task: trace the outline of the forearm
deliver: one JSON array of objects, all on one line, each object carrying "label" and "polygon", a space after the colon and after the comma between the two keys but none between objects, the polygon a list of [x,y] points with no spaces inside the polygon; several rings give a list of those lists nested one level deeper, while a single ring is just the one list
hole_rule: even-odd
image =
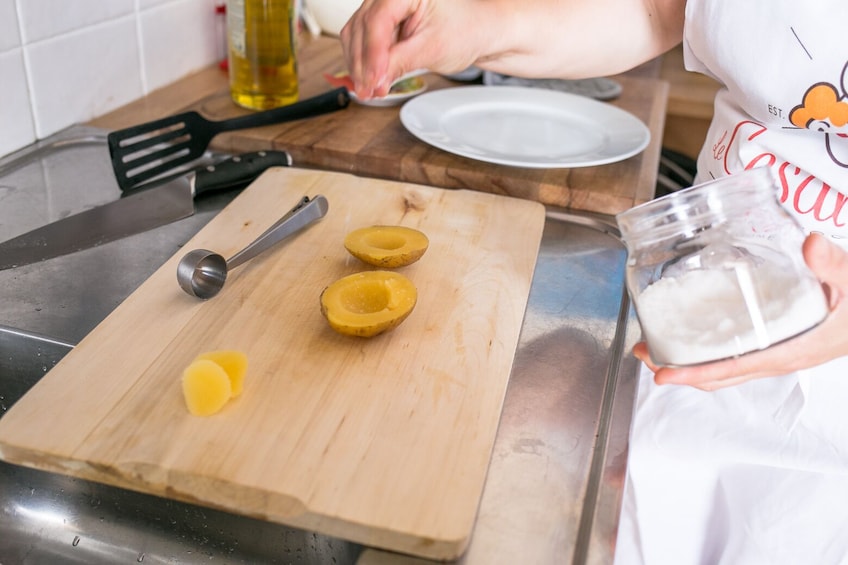
[{"label": "forearm", "polygon": [[441,73],[458,72],[473,64],[502,73],[528,77],[575,78],[607,75],[623,71],[653,58],[679,42],[682,36],[684,0],[366,0],[341,32],[346,60],[359,96],[385,95],[392,80],[409,71],[422,68]]},{"label": "forearm", "polygon": [[682,37],[684,1],[678,0],[659,0],[652,2],[645,0],[538,0],[532,1],[510,0],[478,0],[481,30],[498,30],[479,42],[482,47],[476,62],[480,67],[507,74],[534,77],[580,78],[613,74],[627,70],[659,55],[679,43]]}]

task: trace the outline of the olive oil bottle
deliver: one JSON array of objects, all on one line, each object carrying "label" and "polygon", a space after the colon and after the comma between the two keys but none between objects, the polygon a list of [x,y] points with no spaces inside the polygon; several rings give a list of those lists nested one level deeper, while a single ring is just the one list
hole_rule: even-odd
[{"label": "olive oil bottle", "polygon": [[231,96],[236,103],[247,108],[261,110],[290,104],[298,100],[298,81],[296,57],[295,0],[227,0],[228,61]]}]

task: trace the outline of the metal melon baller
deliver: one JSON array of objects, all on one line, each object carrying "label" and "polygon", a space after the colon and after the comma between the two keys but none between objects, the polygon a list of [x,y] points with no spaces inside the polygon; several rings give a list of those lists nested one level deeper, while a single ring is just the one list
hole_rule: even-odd
[{"label": "metal melon baller", "polygon": [[303,197],[297,205],[246,247],[228,259],[215,252],[204,249],[197,249],[189,252],[180,261],[177,268],[177,279],[181,288],[189,295],[203,299],[213,298],[223,288],[228,272],[260,254],[279,242],[325,216],[328,209],[328,202],[324,196],[320,195],[313,198]]}]

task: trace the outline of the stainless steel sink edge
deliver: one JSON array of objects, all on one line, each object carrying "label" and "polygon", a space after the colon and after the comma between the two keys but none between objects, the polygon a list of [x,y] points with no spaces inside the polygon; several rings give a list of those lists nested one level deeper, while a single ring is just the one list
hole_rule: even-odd
[{"label": "stainless steel sink edge", "polygon": [[[603,400],[599,417],[598,434],[592,455],[591,470],[571,564],[608,565],[613,561],[626,472],[629,435],[641,363],[631,354],[632,348],[642,337],[637,317],[625,285],[622,279],[619,312],[610,362],[605,376]],[[613,217],[588,213],[576,213],[566,210],[548,207],[546,215],[550,218],[592,228],[609,236],[624,246],[619,229]]]},{"label": "stainless steel sink edge", "polygon": [[0,417],[28,390],[62,358],[73,348],[74,344],[48,336],[3,325],[0,325],[0,373],[3,385],[0,389]]}]

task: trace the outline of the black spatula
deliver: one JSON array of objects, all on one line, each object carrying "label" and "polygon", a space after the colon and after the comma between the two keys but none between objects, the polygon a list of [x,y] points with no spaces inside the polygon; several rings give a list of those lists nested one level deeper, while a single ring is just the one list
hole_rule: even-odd
[{"label": "black spatula", "polygon": [[342,87],[290,105],[220,121],[209,121],[196,112],[191,111],[113,132],[107,136],[112,165],[119,185],[122,191],[136,188],[145,183],[202,156],[214,136],[221,132],[275,124],[319,115],[345,108],[349,105],[350,98],[346,88]]}]

